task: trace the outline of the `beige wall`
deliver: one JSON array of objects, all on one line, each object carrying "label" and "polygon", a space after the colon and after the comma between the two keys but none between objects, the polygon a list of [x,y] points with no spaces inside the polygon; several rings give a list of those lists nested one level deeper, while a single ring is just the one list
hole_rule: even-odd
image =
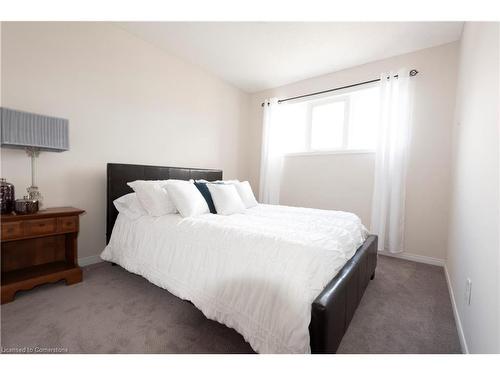
[{"label": "beige wall", "polygon": [[[332,155],[325,154],[315,156],[305,155],[295,155],[287,156],[284,164],[283,177],[283,184],[280,195],[280,204],[290,205],[347,211],[356,213],[366,225],[370,222],[372,189],[373,191],[374,153],[365,153]],[[349,183],[349,188],[344,185],[345,180]]]},{"label": "beige wall", "polygon": [[[459,319],[462,343],[466,343],[470,353],[500,353],[500,279],[499,275],[500,263],[499,224],[499,107],[499,23],[466,23],[461,43],[454,141],[449,237],[446,267]],[[464,296],[467,277],[472,280],[471,304],[467,306]]]},{"label": "beige wall", "polygon": [[[274,97],[283,98],[345,85],[374,78],[384,71],[405,67],[418,69],[420,73],[415,78],[415,104],[413,136],[411,146],[408,175],[406,209],[406,252],[409,256],[433,258],[441,261],[445,258],[447,235],[450,180],[449,172],[450,166],[451,132],[455,99],[458,42],[456,42],[375,62],[254,94],[251,98],[250,125],[245,136],[247,157],[244,166],[253,186],[258,186],[259,174],[262,111],[260,104],[265,98]],[[373,177],[373,155],[333,155],[286,158],[284,179],[281,194],[285,205],[308,205],[316,207],[347,210],[357,213],[368,227],[370,218]],[[300,180],[303,175],[309,176],[308,180]]]},{"label": "beige wall", "polygon": [[[110,162],[197,167],[222,168],[227,178],[240,177],[240,130],[247,116],[248,96],[217,78],[164,52],[116,27],[100,23],[4,23],[2,33],[2,68],[1,73],[3,106],[70,119],[70,151],[61,153],[43,152],[39,158],[38,183],[47,206],[73,205],[88,211],[81,219],[81,230],[79,240],[79,257],[89,257],[98,254],[105,246],[105,179],[106,163]],[[19,198],[30,183],[29,160],[21,150],[1,149],[2,176],[14,184]]]}]

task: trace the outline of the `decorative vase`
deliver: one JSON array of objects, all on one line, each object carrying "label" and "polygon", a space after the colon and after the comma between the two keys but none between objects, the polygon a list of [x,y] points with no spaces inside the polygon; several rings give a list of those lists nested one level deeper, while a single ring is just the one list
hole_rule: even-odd
[{"label": "decorative vase", "polygon": [[3,214],[10,214],[14,209],[15,194],[14,187],[11,183],[7,182],[5,178],[0,178],[0,190],[1,212]]},{"label": "decorative vase", "polygon": [[43,202],[43,197],[38,189],[38,187],[36,186],[30,186],[26,189],[28,194],[27,198],[30,200],[34,200],[38,201],[38,206],[39,210],[42,206]]},{"label": "decorative vase", "polygon": [[17,199],[15,202],[15,210],[16,214],[22,215],[25,214],[33,214],[39,211],[39,205],[37,200],[29,199],[28,196],[24,196],[23,199]]}]

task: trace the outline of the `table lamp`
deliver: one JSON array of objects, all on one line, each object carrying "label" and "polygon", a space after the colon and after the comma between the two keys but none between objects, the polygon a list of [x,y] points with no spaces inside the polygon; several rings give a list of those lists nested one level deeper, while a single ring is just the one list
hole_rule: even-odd
[{"label": "table lamp", "polygon": [[36,184],[36,159],[41,151],[60,152],[69,150],[68,120],[60,118],[53,117],[0,107],[1,128],[1,147],[24,149],[31,160],[31,186],[27,187],[28,198],[34,200],[39,200],[39,207],[42,202],[42,196]]}]

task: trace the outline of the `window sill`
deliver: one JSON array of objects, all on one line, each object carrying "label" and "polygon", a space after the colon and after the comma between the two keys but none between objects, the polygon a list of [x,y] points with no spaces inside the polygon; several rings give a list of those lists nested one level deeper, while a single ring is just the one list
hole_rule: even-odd
[{"label": "window sill", "polygon": [[287,153],[284,155],[285,157],[306,156],[319,156],[330,155],[353,154],[373,154],[376,152],[373,150],[368,150],[364,149],[366,150],[341,150],[319,151],[309,151],[301,152]]}]

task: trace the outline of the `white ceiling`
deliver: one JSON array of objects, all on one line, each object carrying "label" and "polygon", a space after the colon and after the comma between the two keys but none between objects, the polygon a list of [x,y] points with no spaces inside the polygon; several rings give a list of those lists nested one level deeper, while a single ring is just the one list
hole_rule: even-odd
[{"label": "white ceiling", "polygon": [[116,24],[121,28],[179,57],[199,66],[247,92],[256,92],[373,61],[458,40],[463,26],[463,22],[337,22],[319,23],[291,22],[151,22],[128,22]]}]

